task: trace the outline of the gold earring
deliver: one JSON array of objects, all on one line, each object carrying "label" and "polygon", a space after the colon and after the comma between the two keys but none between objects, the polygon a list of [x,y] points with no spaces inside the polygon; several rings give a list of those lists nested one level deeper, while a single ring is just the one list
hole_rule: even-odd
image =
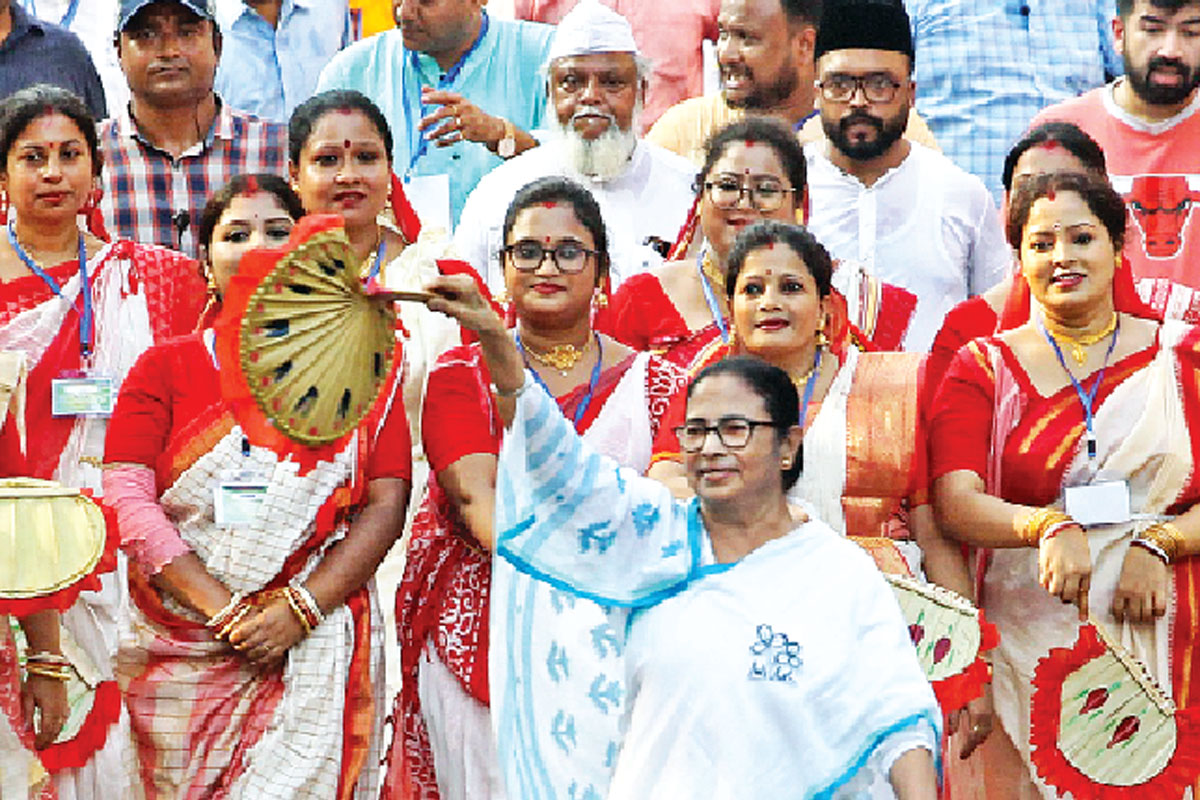
[{"label": "gold earring", "polygon": [[598,289],[594,295],[593,300],[593,305],[597,308],[603,308],[607,307],[609,301],[607,295],[602,289]]},{"label": "gold earring", "polygon": [[786,471],[786,470],[790,469],[791,465],[791,458],[784,458],[781,463],[781,468]]},{"label": "gold earring", "polygon": [[828,339],[823,328],[821,328],[816,331],[816,343],[818,347],[826,347],[828,344]]},{"label": "gold earring", "polygon": [[502,305],[506,304],[511,300],[506,289],[502,289],[500,292],[495,295],[496,302]]}]

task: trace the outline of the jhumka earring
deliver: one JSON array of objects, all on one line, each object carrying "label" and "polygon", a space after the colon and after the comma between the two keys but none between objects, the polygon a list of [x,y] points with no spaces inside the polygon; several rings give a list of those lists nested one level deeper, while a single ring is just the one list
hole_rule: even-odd
[{"label": "jhumka earring", "polygon": [[607,295],[603,289],[597,288],[593,295],[592,304],[595,308],[600,309],[607,307],[609,300]]}]

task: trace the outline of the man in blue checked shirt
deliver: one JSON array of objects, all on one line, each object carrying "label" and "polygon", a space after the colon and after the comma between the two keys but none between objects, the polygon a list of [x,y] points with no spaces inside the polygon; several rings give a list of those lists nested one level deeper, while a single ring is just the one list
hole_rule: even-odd
[{"label": "man in blue checked shirt", "polygon": [[915,51],[916,107],[930,127],[946,155],[965,170],[981,178],[998,203],[1004,195],[1000,177],[1005,155],[1040,109],[1102,85],[1108,78],[1122,73],[1121,61],[1114,49],[1111,28],[1114,0],[903,0],[911,20]]}]

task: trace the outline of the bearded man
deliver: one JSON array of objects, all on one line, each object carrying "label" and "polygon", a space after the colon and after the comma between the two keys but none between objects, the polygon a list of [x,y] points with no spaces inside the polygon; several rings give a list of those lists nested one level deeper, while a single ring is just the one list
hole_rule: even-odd
[{"label": "bearded man", "polygon": [[937,152],[904,138],[916,88],[912,79],[913,47],[908,17],[901,4],[877,0],[840,0],[828,3],[815,44],[821,124],[827,138],[806,144],[811,211],[808,226],[840,263],[834,281],[853,304],[860,285],[881,282],[904,289],[916,296],[916,307],[901,343],[905,351],[927,351],[947,312],[958,302],[988,289],[1007,275],[1012,262],[995,205],[983,183]]},{"label": "bearded man", "polygon": [[1139,294],[1168,317],[1200,323],[1200,217],[1194,210],[1200,203],[1200,156],[1196,155],[1200,132],[1200,4],[1196,0],[1120,0],[1113,26],[1117,50],[1123,58],[1125,76],[1079,97],[1041,111],[1032,124],[1055,120],[1075,123],[1102,146],[1113,185],[1124,196],[1131,220],[1123,252],[1135,278]]},{"label": "bearded man", "polygon": [[584,0],[560,21],[548,62],[546,119],[555,121],[555,128],[541,136],[544,143],[504,163],[483,177],[468,197],[454,239],[456,251],[476,268],[495,292],[504,288],[503,270],[499,259],[504,213],[517,190],[539,177],[557,175],[573,178],[588,188],[599,203],[609,235],[610,275],[613,287],[629,276],[661,263],[662,256],[655,243],[672,242],[685,220],[693,198],[694,169],[688,160],[639,139],[637,133],[649,66],[638,53],[629,21],[596,0]]}]

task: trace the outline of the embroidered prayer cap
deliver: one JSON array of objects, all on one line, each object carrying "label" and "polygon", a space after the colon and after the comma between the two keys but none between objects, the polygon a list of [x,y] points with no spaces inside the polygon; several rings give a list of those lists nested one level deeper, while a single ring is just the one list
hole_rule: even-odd
[{"label": "embroidered prayer cap", "polygon": [[119,0],[115,30],[119,32],[125,30],[133,17],[144,8],[158,2],[173,2],[184,7],[200,18],[211,21],[215,21],[215,0]]},{"label": "embroidered prayer cap", "polygon": [[601,53],[639,53],[630,23],[621,15],[597,0],[581,0],[558,24],[548,59],[551,63],[561,57]]},{"label": "embroidered prayer cap", "polygon": [[909,17],[902,3],[897,0],[828,0],[816,36],[814,58],[818,59],[827,52],[845,49],[865,49],[903,52],[911,61],[915,55]]}]

